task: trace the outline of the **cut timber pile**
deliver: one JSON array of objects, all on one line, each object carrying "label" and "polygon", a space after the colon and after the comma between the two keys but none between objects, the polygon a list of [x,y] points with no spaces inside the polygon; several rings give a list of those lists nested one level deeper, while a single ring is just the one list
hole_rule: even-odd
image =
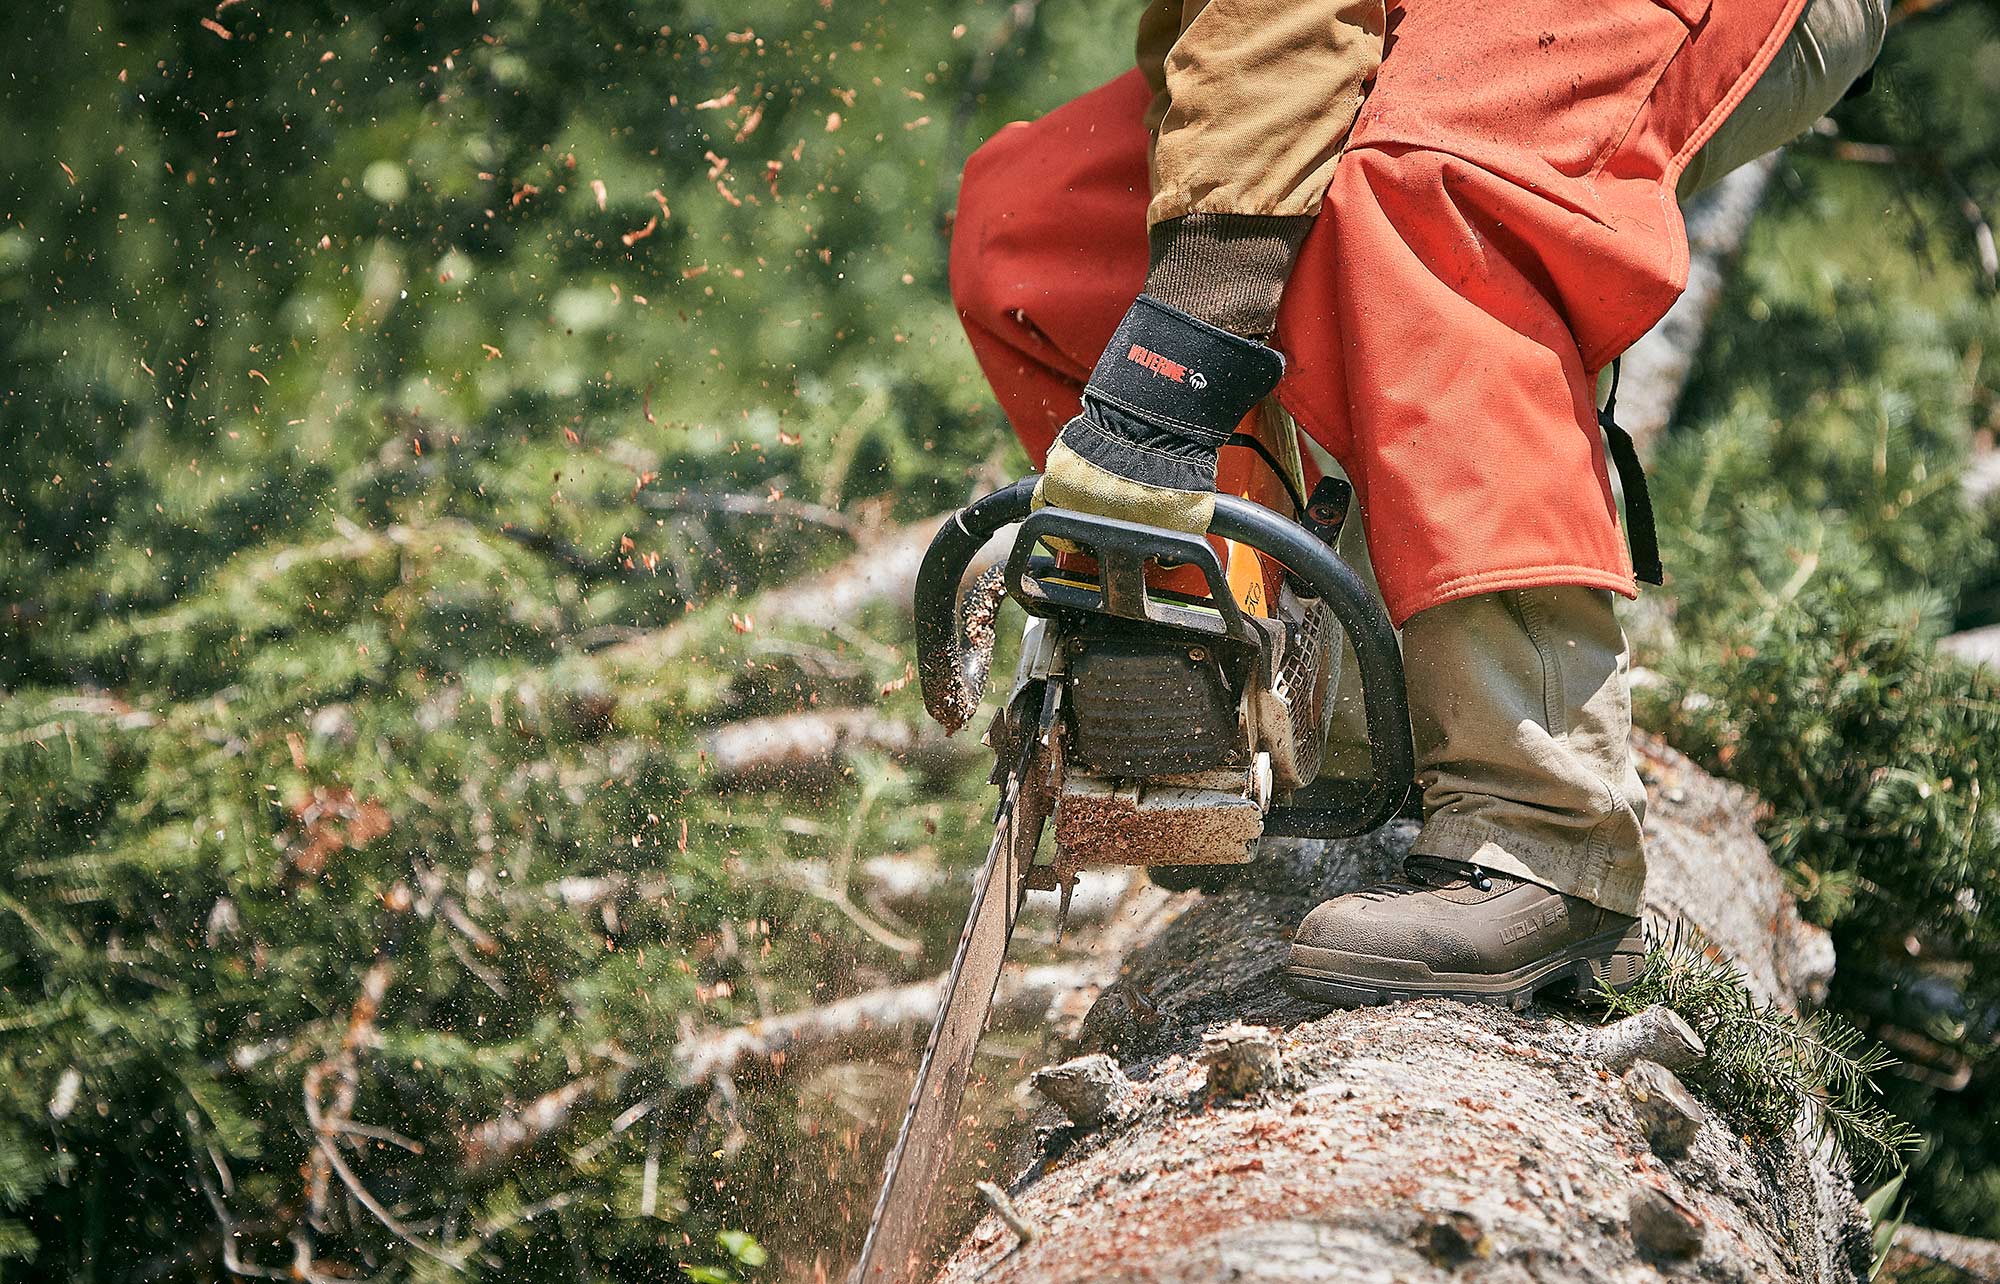
[{"label": "cut timber pile", "polygon": [[[1400,860],[1414,831],[1406,823],[1369,839],[1317,848],[1297,843],[1243,888],[1199,901],[1137,948],[1083,1024],[1082,1052],[1103,1054],[1044,1078],[1072,1115],[1046,1106],[997,1212],[975,1224],[939,1276],[946,1281],[1633,1281],[1675,1277],[1754,1281],[1848,1281],[1866,1278],[1870,1236],[1839,1161],[1796,1138],[1754,1143],[1735,1137],[1651,1060],[1633,1063],[1576,1011],[1513,1013],[1436,1001],[1333,1014],[1292,997],[1278,984],[1292,927],[1320,897],[1386,876]],[[1751,824],[1753,800],[1653,742],[1640,742],[1651,795],[1652,916],[1690,921],[1740,964],[1758,992],[1794,1004],[1823,994],[1833,958],[1823,935],[1801,922]],[[1652,1049],[1660,1060],[1676,1060],[1671,1038]]]}]

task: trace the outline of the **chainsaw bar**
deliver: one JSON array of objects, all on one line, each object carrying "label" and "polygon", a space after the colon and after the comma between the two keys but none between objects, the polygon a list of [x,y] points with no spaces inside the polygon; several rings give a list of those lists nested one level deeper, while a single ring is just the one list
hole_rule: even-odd
[{"label": "chainsaw bar", "polygon": [[884,1179],[858,1265],[850,1278],[853,1284],[909,1284],[922,1264],[925,1243],[923,1233],[939,1179],[948,1161],[965,1088],[987,1023],[1023,893],[1024,871],[1033,860],[1052,796],[1046,767],[1058,688],[1051,684],[1045,692],[1036,731],[1020,736],[1020,750],[1003,783],[992,844],[974,890],[973,900],[895,1146],[887,1162]]}]

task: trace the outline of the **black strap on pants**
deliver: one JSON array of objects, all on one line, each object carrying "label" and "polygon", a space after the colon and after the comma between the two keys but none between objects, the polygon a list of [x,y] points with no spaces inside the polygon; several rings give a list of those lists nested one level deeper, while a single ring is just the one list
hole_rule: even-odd
[{"label": "black strap on pants", "polygon": [[1644,471],[1632,436],[1615,421],[1615,409],[1622,359],[1614,359],[1611,366],[1612,380],[1605,404],[1598,414],[1599,425],[1605,433],[1610,461],[1616,470],[1625,499],[1627,538],[1635,575],[1639,581],[1656,585],[1663,584],[1663,568],[1660,557],[1654,512]]}]

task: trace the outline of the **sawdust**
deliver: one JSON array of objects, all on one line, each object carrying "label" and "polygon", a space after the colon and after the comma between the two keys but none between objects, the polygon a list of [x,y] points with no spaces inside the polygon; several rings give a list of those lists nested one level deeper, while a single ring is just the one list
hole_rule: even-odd
[{"label": "sawdust", "polygon": [[954,734],[974,718],[984,695],[997,638],[997,615],[1006,595],[1003,570],[991,566],[976,577],[966,594],[961,615],[961,635],[965,648],[944,678],[943,697],[933,712],[948,734]]}]

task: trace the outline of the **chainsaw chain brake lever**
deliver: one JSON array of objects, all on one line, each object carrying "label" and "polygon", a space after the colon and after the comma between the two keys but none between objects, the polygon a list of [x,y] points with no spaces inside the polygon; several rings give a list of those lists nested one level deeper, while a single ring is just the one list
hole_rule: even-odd
[{"label": "chainsaw chain brake lever", "polygon": [[[970,620],[961,605],[960,587],[976,554],[995,533],[1016,522],[1031,522],[1016,539],[1007,579],[1037,585],[1048,607],[1127,616],[1205,630],[1222,639],[1262,644],[1219,576],[1207,576],[1215,554],[1201,538],[1057,509],[1032,510],[1036,478],[1031,476],[977,500],[944,523],[924,556],[915,583],[915,620],[920,681],[928,711],[950,732],[964,725],[976,711],[987,683],[992,648],[968,633],[991,631],[991,619]],[[1253,547],[1284,566],[1309,595],[1324,601],[1352,642],[1361,676],[1371,764],[1368,781],[1322,783],[1298,791],[1266,815],[1265,834],[1325,838],[1368,833],[1396,815],[1413,786],[1414,756],[1401,657],[1392,623],[1358,574],[1329,547],[1328,532],[1337,533],[1345,496],[1315,493],[1314,500],[1329,500],[1308,526],[1238,496],[1218,495],[1209,534]],[[1122,587],[1079,588],[1076,602],[1056,602],[1048,578],[1026,575],[1032,548],[1044,531],[1091,548],[1106,539],[1117,549],[1147,549],[1150,560],[1193,560],[1210,580],[1215,615],[1189,610],[1144,592],[1143,576],[1135,594],[1126,575]],[[1034,611],[1034,590],[1024,588],[1023,605]]]}]

